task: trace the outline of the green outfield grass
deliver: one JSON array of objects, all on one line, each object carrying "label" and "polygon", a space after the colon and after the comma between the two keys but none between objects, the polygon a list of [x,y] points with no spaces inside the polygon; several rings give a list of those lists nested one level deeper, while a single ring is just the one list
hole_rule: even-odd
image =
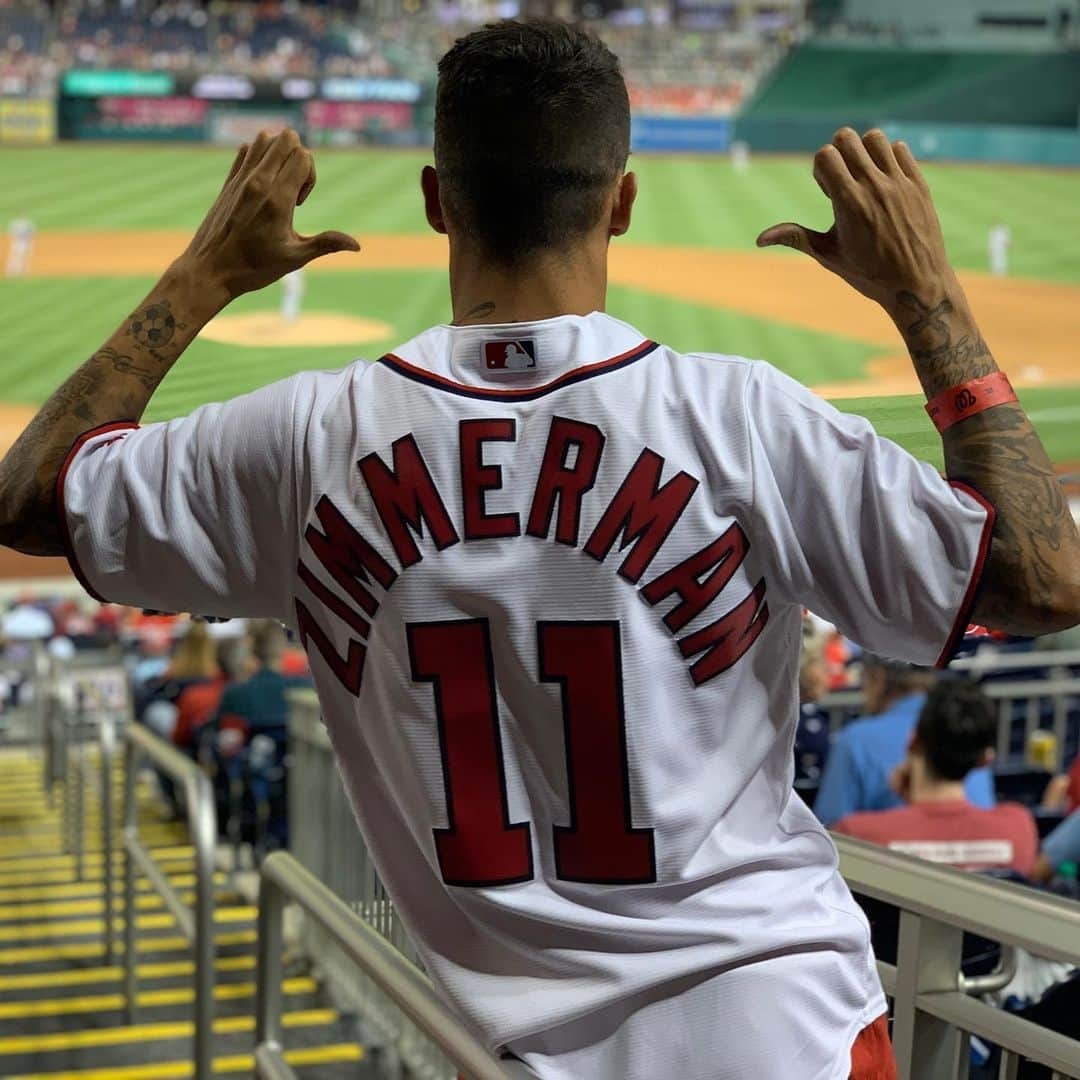
[{"label": "green outfield grass", "polygon": [[[232,155],[209,148],[64,145],[53,149],[0,151],[0,228],[15,215],[29,216],[40,229],[194,229],[220,185]],[[748,175],[735,175],[724,158],[642,157],[632,162],[642,181],[632,241],[748,250],[760,228],[792,218],[820,228],[828,223],[827,205],[811,177],[808,159],[756,159]],[[1018,276],[1080,284],[1080,173],[1029,169],[940,166],[928,169],[953,258],[962,269],[985,269],[986,230],[999,220],[1013,228],[1012,269]],[[0,281],[0,401],[38,403],[114,326],[152,284],[150,278],[106,277]],[[733,353],[768,359],[809,384],[859,378],[874,349],[851,339],[778,325],[737,312],[674,300],[634,289],[613,287],[609,310],[675,348]],[[426,232],[416,185],[423,153],[338,152],[318,154],[319,187],[296,221],[300,229],[340,228],[357,234]],[[154,420],[183,413],[202,402],[236,394],[305,367],[337,368],[355,359],[355,348],[260,349],[198,341],[162,386],[150,409]],[[363,350],[369,358],[450,315],[445,274],[432,271],[368,272],[308,276],[305,310],[335,311],[380,319],[393,327],[394,335]],[[880,430],[931,461],[939,460],[939,443],[915,398],[874,399],[868,382],[868,396],[842,406],[868,415]],[[1080,389],[1047,389],[1025,393],[1054,458],[1080,461]],[[277,307],[278,294],[272,290],[239,301],[237,312]]]}]

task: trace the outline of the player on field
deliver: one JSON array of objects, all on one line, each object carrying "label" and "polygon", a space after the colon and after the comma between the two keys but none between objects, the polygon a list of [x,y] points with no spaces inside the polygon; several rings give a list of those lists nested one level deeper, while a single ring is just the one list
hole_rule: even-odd
[{"label": "player on field", "polygon": [[[0,540],[25,552],[69,552],[87,587],[120,603],[285,620],[305,641],[329,733],[376,864],[440,992],[518,1075],[595,1080],[815,1080],[892,1076],[882,996],[863,919],[838,873],[834,846],[792,788],[800,623],[806,605],[868,648],[924,665],[946,657],[970,617],[1018,633],[1044,633],[1080,620],[1080,541],[1039,438],[1002,380],[947,260],[929,191],[905,145],[843,129],[815,158],[814,171],[837,220],[826,234],[790,224],[767,229],[760,241],[801,247],[887,310],[907,344],[943,434],[949,481],[766,364],[706,353],[680,355],[604,312],[608,242],[628,229],[638,182],[626,171],[630,112],[617,59],[589,34],[559,25],[505,22],[464,37],[440,62],[434,167],[422,171],[428,221],[449,236],[453,323],[434,327],[374,364],[300,376],[169,423],[135,427],[154,389],[203,325],[237,295],[263,287],[321,254],[357,246],[343,234],[297,237],[291,215],[315,182],[310,156],[291,132],[242,148],[220,196],[191,244],[132,317],[49,401],[0,467]],[[148,339],[146,307],[171,313]]]}]

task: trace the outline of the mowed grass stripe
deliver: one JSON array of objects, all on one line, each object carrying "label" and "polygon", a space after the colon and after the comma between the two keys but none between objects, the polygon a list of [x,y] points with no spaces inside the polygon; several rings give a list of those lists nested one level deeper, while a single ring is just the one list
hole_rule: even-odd
[{"label": "mowed grass stripe", "polygon": [[[0,1022],[54,1016],[71,1016],[122,1010],[126,1007],[126,996],[122,993],[113,993],[6,1003],[0,1001]],[[168,1007],[189,1004],[195,1001],[195,991],[193,986],[140,991],[135,997],[138,1008]],[[256,991],[256,982],[220,984],[214,987],[215,1001],[235,1001],[253,998]],[[316,992],[318,983],[310,977],[302,976],[282,980],[282,993],[293,996]]]},{"label": "mowed grass stripe", "polygon": [[[77,919],[60,922],[26,923],[10,926],[0,926],[0,943],[23,941],[43,940],[104,934],[104,919]],[[242,922],[253,922],[257,915],[257,908],[245,906],[218,908],[214,913],[215,925],[227,925]],[[173,929],[176,924],[174,915],[167,913],[141,915],[136,917],[136,928],[140,930],[152,930]],[[115,929],[122,932],[125,923],[119,918],[113,921]]]},{"label": "mowed grass stripe", "polygon": [[[181,1080],[194,1076],[194,1065],[189,1061],[174,1062],[84,1070],[29,1074],[10,1076],[7,1080]],[[353,1043],[338,1043],[324,1046],[284,1051],[285,1061],[294,1068],[358,1062],[364,1058],[363,1048]],[[250,1075],[255,1065],[253,1055],[242,1054],[217,1057],[212,1061],[214,1074],[246,1073]]]},{"label": "mowed grass stripe", "polygon": [[[0,1056],[70,1050],[119,1045],[130,1042],[146,1043],[155,1041],[188,1038],[194,1034],[194,1023],[189,1020],[162,1023],[80,1030],[43,1034],[0,1037]],[[328,1008],[297,1011],[283,1014],[282,1023],[286,1029],[325,1026],[335,1023],[339,1018],[338,1011]],[[218,1017],[213,1024],[213,1033],[221,1035],[255,1031],[255,1018],[250,1016]]]},{"label": "mowed grass stripe", "polygon": [[[34,963],[105,959],[104,945],[100,941],[58,945],[22,946],[0,950],[0,966],[14,966]],[[185,937],[181,935],[137,939],[136,951],[140,953],[164,953],[190,950],[192,943]],[[256,931],[252,929],[214,934],[217,947],[254,945],[257,937]],[[0,981],[6,979],[6,975],[0,974]]]},{"label": "mowed grass stripe", "polygon": [[[61,971],[4,975],[0,984],[0,991],[10,992],[90,985],[101,985],[122,981],[125,976],[123,967],[112,965]],[[139,981],[151,981],[157,979],[184,978],[194,976],[195,966],[191,960],[168,962],[144,963],[135,965]],[[255,955],[216,958],[215,969],[218,973],[254,970],[256,966]]]}]

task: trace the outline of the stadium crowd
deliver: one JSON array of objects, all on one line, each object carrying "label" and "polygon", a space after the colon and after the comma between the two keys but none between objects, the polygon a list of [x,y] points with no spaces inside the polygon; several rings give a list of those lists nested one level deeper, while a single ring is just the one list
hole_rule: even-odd
[{"label": "stadium crowd", "polygon": [[[159,0],[70,0],[52,5],[43,0],[0,0],[0,92],[43,89],[69,70],[115,70],[237,74],[274,79],[290,76],[399,77],[429,82],[437,61],[453,40],[486,19],[506,14],[507,3],[464,6],[451,0],[406,16],[371,18],[332,4],[302,4],[288,0]],[[593,27],[622,57],[634,105],[655,110],[731,111],[804,29],[801,18],[793,10],[740,17],[735,7],[722,17],[673,22],[669,4],[626,9],[592,21]]]}]

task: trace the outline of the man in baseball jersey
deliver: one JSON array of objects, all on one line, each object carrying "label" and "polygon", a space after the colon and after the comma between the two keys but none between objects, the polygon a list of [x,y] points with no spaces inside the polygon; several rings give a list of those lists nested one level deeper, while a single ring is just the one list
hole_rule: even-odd
[{"label": "man in baseball jersey", "polygon": [[[25,552],[68,552],[88,589],[119,602],[223,616],[272,617],[293,625],[304,642],[345,782],[380,871],[438,989],[512,1071],[550,1079],[835,1080],[893,1075],[867,926],[839,875],[833,844],[792,789],[800,624],[805,605],[866,647],[924,665],[947,657],[969,617],[1019,633],[1044,633],[1080,620],[1080,540],[1038,436],[999,374],[947,259],[928,188],[905,145],[844,129],[815,157],[814,171],[836,219],[825,234],[790,223],[765,230],[758,243],[796,246],[884,307],[905,339],[943,434],[949,481],[766,364],[707,353],[680,355],[604,312],[608,242],[628,229],[638,183],[627,165],[630,107],[617,59],[591,35],[559,24],[502,22],[462,38],[440,62],[434,161],[421,177],[428,222],[448,237],[452,322],[428,330],[374,364],[306,374],[162,425],[136,426],[152,392],[202,326],[236,296],[265,286],[319,255],[357,247],[343,234],[298,237],[291,216],[315,183],[311,157],[291,131],[245,146],[196,237],[134,314],[55,395],[0,465],[0,540]],[[505,364],[507,343],[531,362]]]}]

